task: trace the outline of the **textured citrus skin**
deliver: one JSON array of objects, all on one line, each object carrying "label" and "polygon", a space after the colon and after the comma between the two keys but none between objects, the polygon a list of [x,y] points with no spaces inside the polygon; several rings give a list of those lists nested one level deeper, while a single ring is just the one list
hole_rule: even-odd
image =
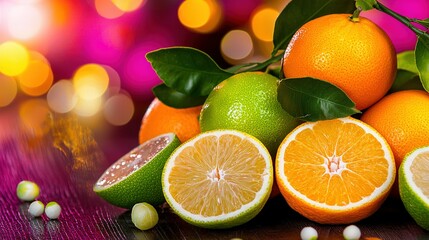
[{"label": "textured citrus skin", "polygon": [[[412,217],[416,222],[419,225],[423,228],[429,231],[429,204],[428,200],[423,199],[417,195],[416,191],[410,185],[412,181],[412,177],[406,174],[406,167],[405,163],[414,159],[408,157],[415,151],[413,151],[404,158],[403,162],[400,166],[398,173],[399,187],[400,197],[407,211]],[[429,149],[428,147],[424,147],[427,155],[428,155]],[[416,151],[420,151],[417,148]]]},{"label": "textured citrus skin", "polygon": [[[160,151],[148,162],[129,176],[113,185],[105,188],[101,188],[96,185],[95,184],[93,189],[95,193],[111,204],[122,208],[131,209],[136,204],[142,202],[146,202],[152,205],[156,206],[166,202],[163,194],[161,181],[162,171],[165,163],[171,154],[181,143],[177,136],[175,134],[173,139],[165,148]],[[117,164],[121,162],[121,158],[113,164]]]},{"label": "textured citrus skin", "polygon": [[351,22],[349,14],[332,14],[320,17],[306,23],[295,33],[284,54],[283,71],[286,78],[312,77],[328,81],[343,90],[355,103],[357,109],[362,110],[372,105],[385,95],[393,83],[396,72],[396,55],[395,50],[388,36],[376,25],[366,18],[360,17],[358,22]]},{"label": "textured citrus skin", "polygon": [[407,90],[393,93],[385,97],[362,114],[361,120],[367,123],[376,129],[387,141],[391,148],[395,158],[397,168],[399,168],[401,162],[405,155],[415,149],[429,144],[429,93],[421,90]]},{"label": "textured citrus skin", "polygon": [[200,132],[198,117],[202,106],[181,109],[177,109],[166,105],[156,98],[155,98],[150,105],[143,117],[139,133],[139,142],[140,144],[152,138],[165,133],[173,132],[177,135],[181,142],[183,142],[194,136]]},{"label": "textured citrus skin", "polygon": [[[429,145],[429,93],[421,90],[406,90],[393,93],[383,98],[378,102],[363,113],[361,120],[367,123],[373,127],[386,139],[390,146],[394,155],[397,169],[399,167],[406,154],[419,147]],[[394,197],[399,197],[398,180],[397,178],[391,194]]]},{"label": "textured citrus skin", "polygon": [[245,132],[252,135],[261,141],[268,149],[273,157],[275,156],[278,146],[283,139],[299,122],[283,110],[277,99],[277,81],[279,80],[271,75],[260,72],[248,72],[235,75],[225,80],[215,87],[208,97],[202,108],[200,116],[200,125],[202,132],[210,130],[221,129],[233,129]]}]

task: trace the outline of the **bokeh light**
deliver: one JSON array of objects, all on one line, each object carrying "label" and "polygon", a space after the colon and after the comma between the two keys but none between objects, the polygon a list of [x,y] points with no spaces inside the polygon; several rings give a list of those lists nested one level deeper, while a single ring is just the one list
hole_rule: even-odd
[{"label": "bokeh light", "polygon": [[75,73],[73,77],[73,85],[76,92],[79,97],[80,98],[88,100],[91,100],[99,98],[105,93],[109,84],[109,76],[105,69],[101,65],[95,64],[85,64],[78,69]]},{"label": "bokeh light", "polygon": [[99,15],[105,18],[110,19],[114,19],[119,17],[123,15],[125,12],[117,7],[111,0],[96,0],[94,1],[95,7]]},{"label": "bokeh light", "polygon": [[77,100],[76,104],[73,110],[76,114],[82,117],[90,117],[95,115],[100,111],[102,104],[102,99],[100,98],[87,99],[78,97]]},{"label": "bokeh light", "polygon": [[235,63],[241,60],[245,59],[251,55],[253,51],[253,43],[250,34],[245,31],[241,30],[232,30],[225,35],[222,39],[221,44],[221,51],[224,57],[227,61],[231,63]]},{"label": "bokeh light", "polygon": [[[135,113],[135,106],[147,106],[154,97],[152,88],[162,82],[146,58],[148,52],[166,47],[179,46],[194,47],[206,52],[221,66],[231,65],[264,59],[270,54],[269,50],[275,18],[278,14],[279,4],[284,4],[285,0],[266,1],[262,0],[186,0],[176,1],[164,0],[158,1],[136,0],[92,0],[84,1],[62,0],[0,0],[0,111],[15,101],[20,103],[29,98],[36,98],[39,106],[61,114],[68,113],[91,119],[104,120],[115,126],[120,126],[129,123]],[[32,112],[31,107],[37,108],[34,102],[26,104],[22,111]]]},{"label": "bokeh light", "polygon": [[60,113],[66,113],[71,111],[76,105],[78,100],[72,82],[69,80],[64,80],[64,79],[56,82],[50,89],[47,95],[47,101],[50,108],[54,111]]},{"label": "bokeh light", "polygon": [[28,131],[26,132],[33,134],[33,137],[40,137],[47,133],[51,129],[52,123],[52,115],[46,100],[41,98],[32,98],[34,99],[29,99],[20,104],[19,110],[19,114],[22,127]]},{"label": "bokeh light", "polygon": [[107,91],[108,89],[109,94],[114,94],[119,93],[119,92],[121,89],[121,79],[119,73],[113,68],[107,65],[102,65],[109,77],[109,85]]},{"label": "bokeh light", "polygon": [[30,52],[30,58],[29,63],[26,69],[22,73],[17,76],[17,80],[18,80],[21,87],[31,88],[35,88],[43,85],[46,81],[53,82],[53,75],[51,67],[49,63],[40,53],[34,52]]},{"label": "bokeh light", "polygon": [[273,39],[274,28],[276,19],[279,15],[279,11],[273,8],[267,7],[262,7],[255,10],[251,20],[251,24],[252,30],[255,36],[259,39],[266,42],[271,42]]},{"label": "bokeh light", "polygon": [[216,0],[187,0],[182,2],[178,9],[178,17],[181,23],[186,27],[194,31],[204,33],[208,33],[214,31],[219,25],[222,19],[223,15],[222,10]]},{"label": "bokeh light", "polygon": [[106,120],[111,124],[117,126],[125,125],[130,121],[133,116],[135,110],[133,101],[129,95],[121,92],[112,96],[105,102],[104,109],[104,115]]},{"label": "bokeh light", "polygon": [[36,36],[40,32],[45,21],[44,16],[46,16],[42,13],[41,8],[38,8],[37,5],[29,4],[17,4],[9,7],[6,18],[6,22],[9,33],[13,37],[21,40],[25,40]]},{"label": "bokeh light", "polygon": [[55,25],[62,26],[69,24],[73,16],[74,17],[79,17],[78,13],[75,8],[74,10],[74,5],[71,1],[65,0],[53,0],[55,1],[51,1],[51,11],[52,19]]},{"label": "bokeh light", "polygon": [[9,105],[15,98],[17,94],[17,90],[18,90],[16,81],[11,77],[6,76],[2,74],[0,74],[0,107],[3,107]]},{"label": "bokeh light", "polygon": [[30,51],[29,54],[30,59],[27,68],[20,74],[15,78],[18,80],[20,88],[24,93],[30,96],[40,96],[48,92],[53,83],[54,79],[53,72],[50,65],[48,61],[41,53],[34,51]]},{"label": "bokeh light", "polygon": [[143,0],[111,0],[119,9],[126,12],[130,12],[134,11],[142,6],[145,1]]},{"label": "bokeh light", "polygon": [[8,76],[16,76],[20,74],[27,68],[29,61],[29,54],[27,48],[22,45],[16,42],[12,41],[8,41],[0,44],[0,72]]}]

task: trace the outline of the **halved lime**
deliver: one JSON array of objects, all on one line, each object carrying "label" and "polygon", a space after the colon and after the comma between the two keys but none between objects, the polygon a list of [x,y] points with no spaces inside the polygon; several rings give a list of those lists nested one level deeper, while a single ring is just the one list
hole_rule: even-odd
[{"label": "halved lime", "polygon": [[406,155],[399,168],[399,178],[398,180],[401,199],[406,209],[419,226],[429,231],[429,157],[429,146],[425,147],[419,148]]},{"label": "halved lime", "polygon": [[148,140],[120,158],[104,172],[95,184],[93,188],[94,192],[110,203],[119,207],[131,209],[135,203],[146,202],[155,206],[164,203],[165,200],[163,194],[161,182],[161,177],[164,165],[170,154],[181,144],[176,135],[172,133],[167,133]]}]

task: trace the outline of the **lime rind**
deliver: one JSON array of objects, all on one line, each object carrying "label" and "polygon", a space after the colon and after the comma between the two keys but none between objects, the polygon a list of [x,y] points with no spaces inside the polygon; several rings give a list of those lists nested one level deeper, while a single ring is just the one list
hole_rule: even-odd
[{"label": "lime rind", "polygon": [[201,131],[204,132],[217,129],[232,129],[248,133],[261,141],[270,152],[274,158],[279,145],[285,136],[302,122],[294,118],[284,110],[277,100],[277,89],[278,79],[272,75],[260,72],[244,72],[235,75],[219,83],[207,98],[202,108],[199,119]]},{"label": "lime rind", "polygon": [[136,204],[142,202],[146,202],[155,206],[159,205],[165,202],[165,199],[162,191],[161,178],[164,165],[170,155],[181,143],[177,136],[173,133],[168,133],[166,134],[162,134],[143,143],[122,157],[112,165],[117,164],[123,158],[129,154],[136,151],[136,149],[144,147],[144,145],[163,137],[167,137],[171,140],[166,146],[157,153],[145,164],[122,179],[109,186],[105,187],[98,184],[102,179],[105,173],[104,172],[92,189],[93,191],[102,198],[113,205],[123,208],[130,209]]},{"label": "lime rind", "polygon": [[411,171],[411,167],[415,159],[418,155],[429,151],[429,146],[425,146],[427,147],[418,148],[406,155],[399,168],[398,180],[400,197],[406,210],[416,222],[420,226],[426,230],[429,230],[429,199],[423,192],[415,183],[413,180],[413,174]]},{"label": "lime rind", "polygon": [[[231,130],[219,129],[217,130],[213,130],[202,133],[190,139],[184,143],[173,152],[164,167],[162,178],[162,183],[165,199],[175,213],[185,221],[195,226],[212,229],[222,229],[229,228],[241,225],[249,221],[258,215],[268,200],[272,189],[273,181],[273,166],[269,151],[263,144],[261,141],[249,134],[236,130]],[[244,205],[239,209],[235,211],[219,216],[206,217],[201,215],[193,214],[182,207],[181,204],[176,201],[167,189],[170,187],[167,176],[169,175],[174,164],[174,160],[181,151],[186,148],[193,145],[193,143],[206,136],[221,136],[224,134],[231,134],[242,138],[246,138],[255,144],[262,156],[263,155],[268,157],[264,159],[269,167],[264,171],[263,175],[264,181],[260,191],[256,195],[254,200]]]}]

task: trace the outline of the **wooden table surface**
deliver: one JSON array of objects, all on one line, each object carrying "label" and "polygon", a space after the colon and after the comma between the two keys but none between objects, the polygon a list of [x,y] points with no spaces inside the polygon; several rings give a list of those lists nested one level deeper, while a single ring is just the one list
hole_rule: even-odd
[{"label": "wooden table surface", "polygon": [[[92,192],[92,186],[104,170],[118,158],[137,145],[138,121],[123,127],[114,127],[93,122],[85,122],[70,114],[54,114],[43,108],[29,118],[18,104],[5,108],[0,108],[0,239],[172,239],[241,239],[245,240],[268,239],[299,239],[300,230],[306,226],[312,226],[319,232],[319,239],[342,239],[342,232],[346,225],[321,225],[307,220],[289,208],[281,196],[271,199],[257,217],[242,226],[224,230],[209,230],[192,226],[183,221],[168,209],[159,210],[160,221],[156,227],[147,231],[141,231],[134,227],[130,218],[130,211],[112,206]],[[418,226],[408,215],[400,201],[389,199],[375,215],[355,224],[362,230],[362,239],[386,239],[390,240],[401,239],[429,239],[429,233]],[[62,207],[62,212],[58,220],[49,220],[44,216],[35,219],[27,213],[28,203],[20,201],[16,195],[16,186],[22,180],[32,180],[40,186],[41,193],[38,199],[45,203],[56,200]]]}]

